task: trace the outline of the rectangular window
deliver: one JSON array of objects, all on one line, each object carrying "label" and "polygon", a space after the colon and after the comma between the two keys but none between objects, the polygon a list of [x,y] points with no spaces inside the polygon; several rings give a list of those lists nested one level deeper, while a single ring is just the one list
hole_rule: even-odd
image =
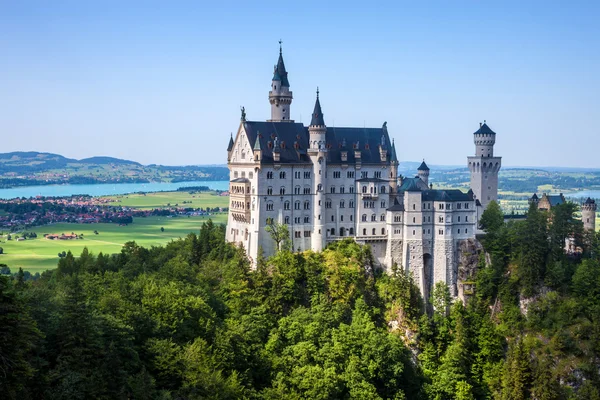
[{"label": "rectangular window", "polygon": [[347,178],[354,178],[355,176],[355,172],[353,171],[347,171]]},{"label": "rectangular window", "polygon": [[334,171],[333,176],[335,178],[341,178],[341,172],[339,171]]},{"label": "rectangular window", "polygon": [[304,177],[305,179],[309,179],[311,178],[311,174],[310,171],[305,171],[304,173]]}]

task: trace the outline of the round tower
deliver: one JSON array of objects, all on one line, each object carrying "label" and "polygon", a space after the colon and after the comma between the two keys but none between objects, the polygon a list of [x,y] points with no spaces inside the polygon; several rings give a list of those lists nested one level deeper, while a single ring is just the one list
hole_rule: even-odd
[{"label": "round tower", "polygon": [[496,133],[491,130],[484,121],[484,123],[480,125],[480,129],[474,133],[474,142],[476,146],[476,156],[485,157],[493,157],[493,147],[495,143],[495,139]]},{"label": "round tower", "polygon": [[290,110],[293,97],[290,90],[290,85],[288,79],[288,74],[285,67],[282,55],[281,40],[280,42],[280,49],[278,61],[274,68],[274,72],[272,80],[271,89],[269,92],[269,101],[271,105],[271,119],[268,121],[277,122],[294,122],[290,120]]},{"label": "round tower", "polygon": [[582,205],[581,209],[582,211],[582,219],[585,230],[595,231],[595,225],[597,206],[594,199],[588,198]]},{"label": "round tower", "polygon": [[418,177],[428,186],[429,186],[429,182],[428,182],[430,171],[429,167],[427,165],[424,160],[423,160],[422,164],[418,167]]},{"label": "round tower", "polygon": [[480,202],[482,207],[482,212],[486,208],[490,201],[498,201],[498,176],[501,165],[501,157],[494,156],[493,149],[495,142],[496,134],[485,122],[480,124],[480,128],[474,133],[474,143],[476,147],[476,155],[468,157],[468,165],[471,177],[470,181],[471,189],[473,190],[474,198]]},{"label": "round tower", "polygon": [[313,191],[315,194],[313,207],[313,231],[311,237],[311,247],[313,251],[322,251],[326,244],[325,219],[325,196],[327,159],[326,136],[327,129],[325,125],[323,115],[320,104],[318,87],[317,90],[317,97],[310,125],[308,129],[309,133],[309,143],[308,154],[311,159],[313,167]]}]

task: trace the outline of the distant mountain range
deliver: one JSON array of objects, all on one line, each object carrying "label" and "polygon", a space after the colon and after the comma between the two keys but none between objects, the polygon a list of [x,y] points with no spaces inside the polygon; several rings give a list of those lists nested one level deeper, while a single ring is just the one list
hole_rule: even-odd
[{"label": "distant mountain range", "polygon": [[110,164],[117,165],[123,165],[142,166],[137,162],[110,157],[92,157],[79,160],[67,158],[61,155],[51,153],[31,152],[20,152],[0,153],[0,173],[13,172],[19,173],[36,172],[65,168],[72,166],[91,164],[98,165],[106,165]]},{"label": "distant mountain range", "polygon": [[7,187],[56,184],[128,183],[167,182],[176,182],[206,180],[229,180],[229,169],[225,166],[166,166],[153,164],[144,166],[138,162],[111,157],[101,156],[86,158],[80,160],[68,158],[58,154],[29,151],[31,152],[22,152],[0,153],[0,187]]}]

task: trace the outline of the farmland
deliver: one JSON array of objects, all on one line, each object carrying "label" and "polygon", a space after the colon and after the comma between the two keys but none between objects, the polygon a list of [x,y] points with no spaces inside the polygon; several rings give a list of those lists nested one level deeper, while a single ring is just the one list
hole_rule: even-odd
[{"label": "farmland", "polygon": [[229,198],[216,195],[212,192],[194,193],[181,191],[177,192],[159,192],[143,194],[133,194],[117,196],[100,197],[101,201],[106,200],[110,201],[110,205],[143,209],[167,208],[172,207],[197,208],[206,208],[227,207]]},{"label": "farmland", "polygon": [[[14,272],[20,267],[33,273],[55,268],[59,259],[58,254],[64,251],[70,251],[77,257],[86,246],[90,252],[97,253],[101,252],[111,254],[119,252],[123,244],[128,241],[135,241],[139,244],[146,247],[161,245],[184,236],[191,232],[198,232],[202,224],[210,218],[216,223],[226,223],[227,213],[212,213],[208,216],[190,215],[134,217],[132,224],[122,225],[111,223],[81,224],[77,223],[59,223],[42,226],[31,227],[28,231],[37,233],[37,239],[15,240],[22,232],[12,233],[12,240],[8,240],[7,231],[0,238],[0,245],[5,253],[0,255],[0,264],[7,264]],[[228,207],[228,198],[212,193],[165,192],[140,194],[102,198],[112,200],[108,205],[116,207],[127,207],[143,209],[208,208]],[[51,240],[44,238],[44,234],[63,234],[76,233],[81,239],[59,240]]]},{"label": "farmland", "polygon": [[[124,226],[109,223],[89,224],[81,224],[65,223],[36,227],[32,230],[38,235],[38,239],[29,239],[22,241],[12,240],[8,241],[5,234],[0,239],[4,254],[0,255],[0,263],[7,264],[14,272],[20,267],[33,273],[55,268],[59,259],[58,254],[63,251],[71,251],[76,257],[80,254],[84,247],[96,254],[100,252],[111,254],[118,253],[125,242],[132,241],[146,247],[162,245],[172,240],[185,236],[191,232],[198,232],[202,224],[210,218],[217,223],[226,223],[226,213],[209,216],[174,217],[157,217],[135,218],[134,223]],[[83,239],[59,240],[49,240],[44,238],[43,234],[66,233],[83,234]],[[160,231],[163,226],[164,232]],[[97,236],[94,231],[98,232]]]}]

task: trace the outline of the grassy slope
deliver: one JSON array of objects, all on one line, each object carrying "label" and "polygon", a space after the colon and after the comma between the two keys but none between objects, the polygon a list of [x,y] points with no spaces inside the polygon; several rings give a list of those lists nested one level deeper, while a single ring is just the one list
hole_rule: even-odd
[{"label": "grassy slope", "polygon": [[[109,196],[108,198],[115,200],[111,205],[129,207],[134,207],[144,209],[164,208],[169,204],[174,207],[176,203],[181,207],[205,208],[208,207],[212,208],[217,207],[227,207],[229,199],[228,197],[214,195],[211,193],[189,194],[188,192],[158,192],[156,193],[150,193],[146,195],[139,194],[135,194],[119,196]],[[183,201],[191,201],[191,203],[183,204]]]},{"label": "grassy slope", "polygon": [[[125,242],[133,240],[146,247],[165,244],[171,240],[186,236],[189,232],[198,232],[201,225],[208,217],[149,217],[145,218],[134,218],[134,223],[127,226],[119,226],[115,224],[70,224],[66,223],[37,227],[30,230],[37,233],[38,239],[22,241],[18,242],[14,240],[8,241],[3,237],[0,244],[5,254],[0,255],[0,263],[6,264],[15,272],[20,267],[33,273],[55,268],[57,264],[59,252],[71,250],[75,256],[79,255],[85,246],[92,252],[117,253]],[[199,207],[227,207],[229,197],[221,197],[210,194],[191,195],[186,192],[165,192],[142,195],[114,196],[119,197],[120,202],[113,204],[142,208],[158,208],[169,203],[173,205],[178,202],[182,206],[184,200],[194,202],[184,206]],[[83,240],[48,240],[42,237],[47,233],[72,233],[85,235]],[[209,217],[216,223],[225,223],[227,216],[226,212]],[[165,228],[165,232],[160,231],[161,226]],[[94,230],[99,231],[98,235],[93,234]]]}]

